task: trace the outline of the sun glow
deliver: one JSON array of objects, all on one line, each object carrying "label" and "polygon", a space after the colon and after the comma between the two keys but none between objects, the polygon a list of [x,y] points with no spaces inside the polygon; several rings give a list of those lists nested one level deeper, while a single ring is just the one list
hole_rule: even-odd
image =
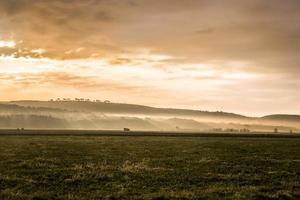
[{"label": "sun glow", "polygon": [[17,44],[13,41],[8,41],[0,40],[0,48],[6,48],[4,47],[9,48],[14,48],[16,45]]}]

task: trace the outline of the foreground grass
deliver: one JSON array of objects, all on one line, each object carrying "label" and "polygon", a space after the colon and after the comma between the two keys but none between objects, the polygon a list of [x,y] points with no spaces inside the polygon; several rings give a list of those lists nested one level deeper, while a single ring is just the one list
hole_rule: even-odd
[{"label": "foreground grass", "polygon": [[57,136],[0,136],[0,199],[202,199],[300,199],[300,138],[221,138],[147,137],[111,137]]}]

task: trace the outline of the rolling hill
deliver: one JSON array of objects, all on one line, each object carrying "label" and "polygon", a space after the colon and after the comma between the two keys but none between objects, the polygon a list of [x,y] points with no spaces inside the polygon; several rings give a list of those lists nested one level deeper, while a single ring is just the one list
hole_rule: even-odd
[{"label": "rolling hill", "polygon": [[286,131],[300,129],[300,115],[271,115],[260,117],[253,117],[245,116],[233,113],[221,112],[213,112],[198,110],[181,109],[171,108],[159,108],[141,105],[132,104],[112,103],[85,101],[12,101],[10,102],[4,102],[0,103],[0,128],[14,128],[18,127],[35,128],[62,128],[85,129],[122,129],[122,127],[128,127],[139,130],[183,130],[190,131],[218,129],[247,129],[263,131],[267,130],[271,131],[276,127],[280,127],[280,129]]}]

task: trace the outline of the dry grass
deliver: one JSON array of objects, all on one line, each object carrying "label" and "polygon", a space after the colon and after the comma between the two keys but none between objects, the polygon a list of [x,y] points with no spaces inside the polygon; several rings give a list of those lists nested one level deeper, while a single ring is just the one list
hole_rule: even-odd
[{"label": "dry grass", "polygon": [[209,137],[205,138],[165,137],[104,137],[82,136],[0,136],[0,199],[118,199],[239,199],[300,199],[300,139],[296,138],[235,138]]}]

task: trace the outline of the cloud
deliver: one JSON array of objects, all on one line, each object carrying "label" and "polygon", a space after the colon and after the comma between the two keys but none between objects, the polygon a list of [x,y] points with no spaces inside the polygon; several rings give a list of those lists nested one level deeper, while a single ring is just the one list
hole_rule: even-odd
[{"label": "cloud", "polygon": [[[162,96],[171,96],[170,92],[161,88],[157,88],[154,86],[149,86],[141,84],[136,84],[123,80],[111,80],[97,76],[85,76],[76,74],[61,72],[40,72],[38,73],[20,73],[14,74],[0,73],[0,92],[1,94],[5,93],[5,96],[1,97],[1,100],[32,99],[48,100],[48,99],[60,97],[65,97],[72,98],[83,97],[95,99],[108,99],[117,102],[155,105],[155,99],[157,99],[157,95]],[[164,101],[169,102],[166,98]]]},{"label": "cloud", "polygon": [[16,87],[19,87],[24,89],[32,87],[36,87],[36,85],[46,87],[50,85],[68,88],[74,88],[78,90],[89,91],[98,91],[105,90],[121,92],[124,91],[128,92],[138,88],[137,86],[131,86],[106,80],[102,80],[98,78],[89,76],[81,76],[67,73],[59,72],[44,72],[40,73],[29,73],[9,74],[0,74],[0,80],[2,81],[9,82]]},{"label": "cloud", "polygon": [[14,48],[16,44],[15,43],[14,41],[6,41],[0,40],[0,48]]},{"label": "cloud", "polygon": [[[88,58],[96,54],[103,57],[130,52],[130,49],[148,49],[155,54],[164,54],[176,57],[185,57],[180,62],[192,63],[215,60],[241,60],[252,61],[254,66],[262,62],[265,68],[272,68],[272,60],[276,59],[279,65],[284,65],[287,57],[298,55],[300,48],[300,28],[297,24],[300,18],[298,10],[300,3],[296,0],[288,0],[284,3],[280,0],[275,0],[271,3],[257,0],[247,1],[230,0],[225,2],[204,0],[194,1],[164,0],[157,2],[146,0],[117,1],[113,0],[83,0],[0,0],[0,7],[2,11],[0,24],[3,29],[0,34],[9,37],[13,36],[16,41],[22,40],[24,43],[15,43],[22,53],[34,49],[45,49],[44,57],[60,59]],[[85,48],[79,53],[75,51],[66,55],[65,53],[79,48]],[[295,57],[293,62],[300,62]],[[16,56],[23,56],[21,52]]]},{"label": "cloud", "polygon": [[8,15],[14,15],[19,13],[27,7],[26,1],[22,0],[1,0],[0,3],[1,7],[2,7],[4,12]]},{"label": "cloud", "polygon": [[206,28],[204,29],[200,29],[195,32],[198,34],[209,34],[214,32],[216,30],[212,28]]},{"label": "cloud", "polygon": [[[81,92],[90,91],[89,95],[98,90],[113,91],[116,97],[118,93],[128,91],[128,99],[138,97],[134,95],[147,95],[157,88],[164,98],[158,99],[148,97],[148,101],[162,102],[165,98],[177,105],[190,99],[194,98],[195,94],[207,94],[206,97],[197,97],[189,104],[204,104],[213,108],[224,101],[228,108],[234,108],[229,102],[234,98],[241,98],[246,93],[238,94],[244,87],[251,91],[256,89],[260,91],[251,93],[252,99],[272,99],[272,90],[284,91],[293,99],[299,94],[290,88],[299,88],[300,58],[300,25],[299,0],[275,0],[269,1],[253,0],[249,1],[231,0],[226,1],[212,0],[162,0],[158,1],[148,0],[12,0],[0,0],[0,41],[13,41],[14,46],[0,42],[0,56],[27,59],[47,59],[60,62],[60,73],[66,70],[64,74],[53,74],[52,68],[44,68],[44,65],[52,66],[52,63],[36,63],[32,64],[25,62],[22,66],[14,61],[1,62],[1,71],[18,71],[19,82],[10,80],[12,85],[37,88],[36,81],[41,84],[39,88],[49,86],[63,86],[62,91],[66,92],[66,88]],[[200,100],[211,96],[220,96],[221,101]],[[258,77],[264,77],[267,83],[249,78],[253,74]],[[98,63],[91,63],[90,59],[98,59],[106,62],[104,66]],[[298,104],[292,99],[288,104]],[[146,89],[147,84],[152,86],[150,90]],[[26,71],[32,75],[22,74]],[[210,70],[217,73],[209,74]],[[39,73],[36,77],[32,72]],[[202,69],[205,64],[208,68]]]},{"label": "cloud", "polygon": [[[0,30],[0,36],[7,38],[13,37],[16,42],[17,47],[23,51],[42,48],[46,50],[45,57],[61,59],[65,59],[89,57],[93,53],[98,53],[105,54],[119,50],[109,40],[106,35],[109,23],[113,23],[114,19],[108,8],[108,1],[100,1],[88,0],[84,1],[74,0],[53,1],[35,0],[20,0],[16,1],[12,0],[0,0],[0,25],[4,28]],[[79,55],[77,54],[65,56],[63,52],[73,49],[78,49],[82,45],[86,50]],[[22,40],[22,43],[17,42]],[[0,54],[3,53],[0,49]]]}]

